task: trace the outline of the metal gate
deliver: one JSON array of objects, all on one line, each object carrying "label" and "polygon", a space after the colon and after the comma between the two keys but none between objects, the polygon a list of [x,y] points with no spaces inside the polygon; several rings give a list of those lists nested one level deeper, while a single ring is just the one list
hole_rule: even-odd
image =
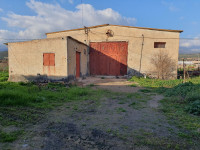
[{"label": "metal gate", "polygon": [[91,42],[90,45],[90,74],[93,75],[108,75],[119,76],[126,75],[127,73],[127,64],[128,46],[128,42]]}]

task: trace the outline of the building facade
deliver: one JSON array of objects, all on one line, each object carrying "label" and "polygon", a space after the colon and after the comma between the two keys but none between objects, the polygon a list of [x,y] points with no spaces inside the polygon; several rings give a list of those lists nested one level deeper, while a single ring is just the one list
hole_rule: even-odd
[{"label": "building facade", "polygon": [[[30,41],[26,42],[8,43],[9,55],[9,65],[10,81],[21,81],[20,76],[29,76],[46,75],[50,78],[55,79],[70,79],[78,78],[79,76],[90,75],[109,75],[113,76],[134,75],[138,75],[145,74],[155,76],[154,67],[151,63],[151,59],[160,51],[168,54],[178,65],[179,41],[179,36],[182,31],[180,30],[171,30],[124,26],[106,24],[102,25],[82,28],[78,29],[47,33],[46,32],[47,38],[46,39]],[[176,75],[176,70],[174,73],[174,78]],[[43,63],[45,58],[46,64]],[[19,80],[15,80],[16,76]],[[50,66],[47,65],[49,62]],[[51,61],[53,61],[51,65]]]}]

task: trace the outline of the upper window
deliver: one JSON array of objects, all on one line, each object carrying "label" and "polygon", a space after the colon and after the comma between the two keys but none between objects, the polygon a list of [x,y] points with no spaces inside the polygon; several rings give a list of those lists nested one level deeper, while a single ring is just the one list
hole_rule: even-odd
[{"label": "upper window", "polygon": [[44,53],[43,56],[43,65],[46,66],[55,66],[55,54],[53,53]]},{"label": "upper window", "polygon": [[154,42],[154,48],[165,48],[166,42]]}]

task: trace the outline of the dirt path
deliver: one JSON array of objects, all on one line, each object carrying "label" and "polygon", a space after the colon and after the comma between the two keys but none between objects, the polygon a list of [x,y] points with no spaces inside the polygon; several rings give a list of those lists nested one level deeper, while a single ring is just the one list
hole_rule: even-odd
[{"label": "dirt path", "polygon": [[86,86],[91,85],[95,85],[95,88],[99,88],[108,90],[114,92],[132,93],[134,93],[143,88],[139,87],[132,87],[130,86],[134,83],[126,80],[128,79],[124,79],[122,78],[120,79],[108,77],[89,77],[87,78],[79,81],[79,85]]},{"label": "dirt path", "polygon": [[126,81],[125,79],[108,79],[88,80],[88,79],[81,83],[84,86],[93,84],[98,86],[93,86],[93,88],[101,88],[116,92],[122,92],[116,96],[115,92],[111,97],[105,97],[102,99],[97,101],[91,100],[67,103],[49,113],[44,121],[30,127],[25,130],[26,134],[24,137],[12,144],[5,147],[18,150],[77,150],[97,150],[101,149],[105,150],[109,149],[114,150],[134,149],[138,150],[159,149],[165,149],[163,145],[174,148],[177,142],[180,142],[176,134],[180,131],[174,126],[170,125],[165,117],[159,110],[159,101],[164,97],[154,94],[147,94],[138,92],[139,88],[130,86],[131,83]]}]

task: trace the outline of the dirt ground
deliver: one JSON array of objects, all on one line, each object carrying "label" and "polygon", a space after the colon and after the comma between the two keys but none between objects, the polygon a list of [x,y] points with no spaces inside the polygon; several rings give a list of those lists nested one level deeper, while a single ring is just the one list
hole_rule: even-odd
[{"label": "dirt ground", "polygon": [[99,88],[107,90],[114,92],[133,93],[134,93],[143,88],[139,87],[132,87],[130,86],[134,83],[129,81],[125,78],[121,78],[109,77],[89,77],[87,78],[83,80],[79,80],[79,85],[86,86],[91,85],[95,85],[95,88]]},{"label": "dirt ground", "polygon": [[113,96],[105,97],[98,101],[90,100],[78,102],[73,102],[67,103],[62,106],[58,107],[47,115],[46,119],[33,126],[32,124],[24,129],[26,133],[22,138],[11,144],[3,145],[4,149],[21,150],[109,150],[107,149],[116,150],[129,150],[136,149],[134,150],[164,149],[174,149],[177,144],[181,145],[181,141],[177,135],[180,130],[174,126],[170,125],[165,117],[159,109],[159,101],[164,98],[161,95],[144,93],[137,91],[142,88],[130,86],[131,82],[129,82],[125,79],[114,79],[88,78],[79,82],[79,85],[84,86],[89,85],[95,89],[100,88],[113,91],[109,93]]}]

